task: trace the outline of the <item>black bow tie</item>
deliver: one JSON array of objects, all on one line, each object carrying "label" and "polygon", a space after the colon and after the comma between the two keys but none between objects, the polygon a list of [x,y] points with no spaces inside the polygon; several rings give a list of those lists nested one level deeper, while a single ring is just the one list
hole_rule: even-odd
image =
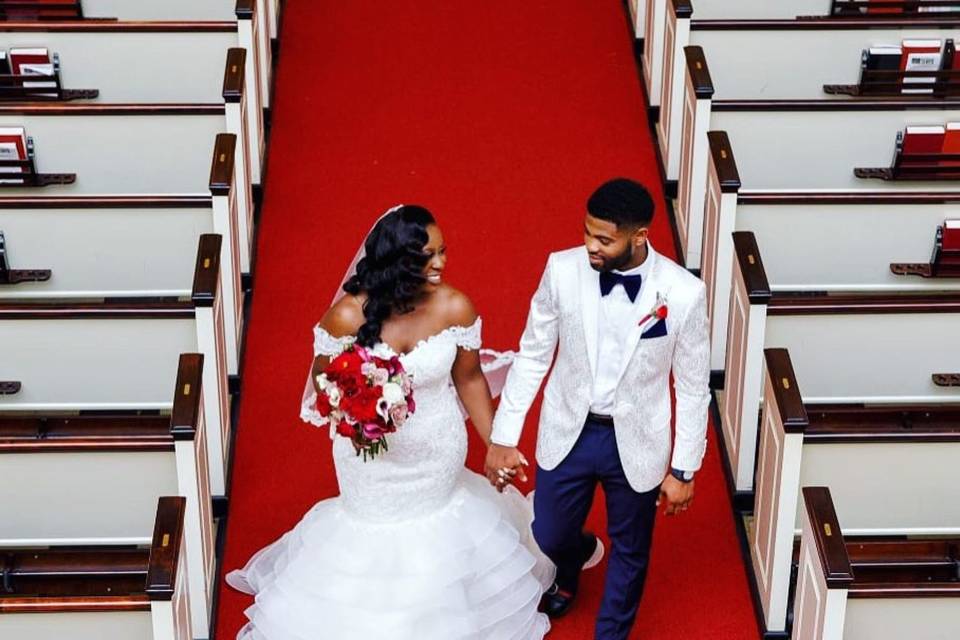
[{"label": "black bow tie", "polygon": [[602,272],[600,275],[600,286],[601,296],[607,296],[617,284],[621,284],[624,288],[631,302],[635,301],[641,287],[642,279],[642,275],[633,275],[629,276],[612,272]]}]

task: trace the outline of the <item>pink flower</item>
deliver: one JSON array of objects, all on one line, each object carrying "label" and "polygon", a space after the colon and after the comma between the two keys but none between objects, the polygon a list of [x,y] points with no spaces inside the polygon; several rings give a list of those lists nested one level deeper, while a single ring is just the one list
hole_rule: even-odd
[{"label": "pink flower", "polygon": [[372,376],[378,370],[375,364],[371,362],[364,362],[360,368],[361,374],[368,377]]},{"label": "pink flower", "polygon": [[382,386],[386,384],[389,380],[389,374],[387,370],[383,368],[375,368],[372,374],[372,384],[375,386]]},{"label": "pink flower", "polygon": [[395,427],[402,427],[408,417],[409,413],[407,405],[403,404],[399,404],[390,408],[389,415],[391,421]]},{"label": "pink flower", "polygon": [[366,423],[362,425],[363,436],[372,441],[379,440],[383,435],[383,430],[381,426],[375,423]]}]

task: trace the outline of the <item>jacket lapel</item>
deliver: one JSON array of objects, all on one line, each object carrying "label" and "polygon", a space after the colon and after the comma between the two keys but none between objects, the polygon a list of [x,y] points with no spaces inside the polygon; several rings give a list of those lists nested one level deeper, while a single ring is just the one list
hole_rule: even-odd
[{"label": "jacket lapel", "polygon": [[651,262],[646,281],[642,285],[642,290],[634,308],[634,317],[631,323],[630,331],[624,344],[624,351],[619,372],[617,378],[618,384],[625,373],[641,340],[641,336],[645,328],[649,328],[649,324],[645,327],[641,327],[639,323],[653,308],[656,302],[658,291],[663,293],[660,279],[659,256],[648,243],[649,254],[648,258]]},{"label": "jacket lapel", "polygon": [[592,377],[596,379],[597,369],[598,329],[598,319],[600,299],[599,273],[591,267],[585,249],[580,264],[579,282],[580,288],[580,301],[586,345]]}]

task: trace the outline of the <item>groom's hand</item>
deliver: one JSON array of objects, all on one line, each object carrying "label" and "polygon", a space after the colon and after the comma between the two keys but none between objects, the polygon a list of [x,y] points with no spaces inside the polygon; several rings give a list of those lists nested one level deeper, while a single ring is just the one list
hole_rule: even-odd
[{"label": "groom's hand", "polygon": [[686,482],[682,482],[668,474],[661,485],[660,496],[657,504],[660,505],[663,501],[667,501],[666,515],[674,515],[686,511],[692,503],[694,495],[694,481]]},{"label": "groom's hand", "polygon": [[506,486],[516,478],[526,483],[527,477],[523,468],[527,462],[516,447],[509,447],[492,443],[489,447],[485,462],[485,475],[491,483],[498,491],[502,492]]}]

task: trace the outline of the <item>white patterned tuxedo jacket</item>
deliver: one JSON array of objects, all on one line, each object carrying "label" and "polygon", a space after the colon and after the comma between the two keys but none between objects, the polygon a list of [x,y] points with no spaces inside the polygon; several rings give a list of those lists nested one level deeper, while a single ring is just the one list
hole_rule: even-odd
[{"label": "white patterned tuxedo jacket", "polygon": [[[699,470],[705,452],[709,387],[709,340],[704,283],[665,256],[658,255],[648,243],[650,268],[637,300],[621,364],[613,414],[616,438],[625,475],[633,490],[647,492],[661,483],[670,465],[682,470]],[[510,447],[518,444],[526,415],[550,366],[555,364],[545,389],[538,434],[537,460],[542,469],[553,469],[563,461],[578,439],[590,409],[597,364],[600,293],[599,273],[590,266],[585,246],[551,254],[532,303],[519,351],[507,379],[493,427],[492,441]],[[667,306],[666,335],[653,327],[656,317],[639,324],[654,309],[659,294]],[[676,434],[671,462],[671,401],[668,381],[673,370],[676,394]]]}]

